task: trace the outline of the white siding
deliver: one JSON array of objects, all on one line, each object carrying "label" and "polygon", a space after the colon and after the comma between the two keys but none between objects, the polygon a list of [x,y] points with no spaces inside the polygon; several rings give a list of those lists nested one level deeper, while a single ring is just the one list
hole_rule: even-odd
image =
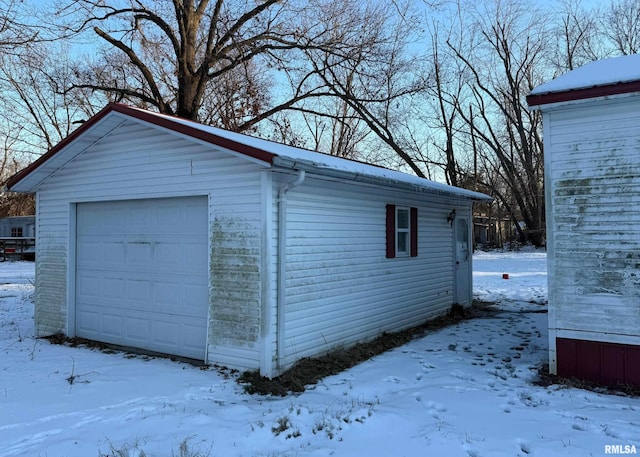
[{"label": "white siding", "polygon": [[569,108],[549,112],[545,119],[545,149],[548,155],[547,166],[548,205],[553,209],[548,214],[550,255],[554,260],[550,264],[550,331],[554,336],[635,344],[639,344],[640,312],[640,161],[640,102],[637,97],[588,103],[581,103]]},{"label": "white siding", "polygon": [[[301,357],[315,355],[335,347],[373,338],[384,331],[394,331],[413,326],[448,311],[453,302],[453,246],[452,229],[445,218],[454,206],[439,198],[405,192],[391,191],[372,186],[357,186],[309,177],[287,194],[287,236],[285,348],[284,367]],[[385,204],[418,207],[418,257],[385,259]],[[456,207],[461,214],[468,213],[468,205]]]},{"label": "white siding", "polygon": [[36,322],[38,335],[62,331],[74,332],[67,321],[67,302],[74,294],[65,287],[75,274],[73,238],[74,211],[73,204],[77,202],[201,195],[209,196],[210,252],[210,288],[209,361],[244,368],[257,368],[259,364],[262,238],[261,166],[229,154],[212,150],[212,146],[201,144],[130,121],[72,161],[42,184],[38,190],[37,311]]}]

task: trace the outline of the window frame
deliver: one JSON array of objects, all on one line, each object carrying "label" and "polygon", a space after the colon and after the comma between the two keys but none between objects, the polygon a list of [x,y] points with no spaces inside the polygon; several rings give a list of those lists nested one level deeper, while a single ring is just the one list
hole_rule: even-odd
[{"label": "window frame", "polygon": [[[400,206],[396,206],[395,211],[395,253],[396,257],[409,257],[411,252],[411,218],[410,214],[411,212],[409,207]],[[400,227],[400,212],[406,212],[406,227]],[[401,242],[401,238],[404,238],[404,245],[405,249],[401,250],[400,246]]]},{"label": "window frame", "polygon": [[23,237],[23,227],[11,227],[11,237]]}]

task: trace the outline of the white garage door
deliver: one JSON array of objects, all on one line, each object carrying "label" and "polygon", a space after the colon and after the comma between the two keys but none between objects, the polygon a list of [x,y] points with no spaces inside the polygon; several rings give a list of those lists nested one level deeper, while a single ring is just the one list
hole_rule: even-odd
[{"label": "white garage door", "polygon": [[77,204],[76,336],[99,341],[204,360],[205,354],[208,308],[207,253],[208,210],[206,197],[191,197]]}]

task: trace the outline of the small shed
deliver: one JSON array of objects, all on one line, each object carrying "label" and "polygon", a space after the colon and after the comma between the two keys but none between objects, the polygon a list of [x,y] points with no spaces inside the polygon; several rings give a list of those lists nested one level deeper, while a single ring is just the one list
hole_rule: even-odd
[{"label": "small shed", "polygon": [[550,372],[566,377],[572,376],[607,385],[625,383],[640,386],[640,56],[632,55],[595,62],[570,72],[534,89],[528,98],[529,107],[542,111],[544,136],[549,304]]},{"label": "small shed", "polygon": [[453,304],[470,305],[472,297],[472,204],[490,197],[380,167],[295,148],[119,104],[110,104],[56,147],[8,181],[9,190],[36,193],[37,216],[36,305],[35,321],[38,336],[57,333],[191,358],[241,369],[259,369],[263,375],[274,376],[303,357],[373,338],[382,332],[404,329],[447,312]]}]

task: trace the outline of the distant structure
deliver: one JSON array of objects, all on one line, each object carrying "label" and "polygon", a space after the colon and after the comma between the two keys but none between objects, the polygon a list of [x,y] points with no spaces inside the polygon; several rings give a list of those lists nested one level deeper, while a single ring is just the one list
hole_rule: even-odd
[{"label": "distant structure", "polygon": [[17,216],[0,218],[0,261],[13,260],[33,260],[35,256],[35,216]]},{"label": "distant structure", "polygon": [[565,377],[575,377],[607,385],[623,384],[640,386],[640,160],[640,55],[631,55],[591,63],[536,88],[527,99],[529,106],[543,113],[548,264],[550,372]]},{"label": "distant structure", "polygon": [[35,216],[31,215],[32,216],[17,216],[0,218],[0,238],[14,237],[28,237],[35,238]]}]

